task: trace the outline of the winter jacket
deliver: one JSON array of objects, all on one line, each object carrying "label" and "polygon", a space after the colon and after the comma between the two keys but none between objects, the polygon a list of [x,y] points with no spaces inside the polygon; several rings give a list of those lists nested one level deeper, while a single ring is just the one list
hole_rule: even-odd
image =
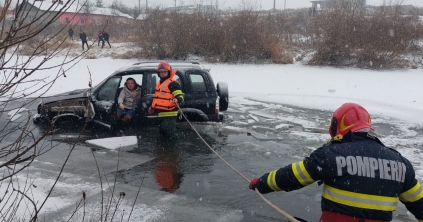
[{"label": "winter jacket", "polygon": [[134,91],[138,92],[138,93],[137,97],[134,97],[133,92],[132,92],[126,87],[123,88],[120,93],[118,99],[118,104],[123,103],[124,107],[127,109],[134,109],[137,107],[137,103],[140,101],[141,95],[141,88],[137,86],[136,87]]},{"label": "winter jacket", "polygon": [[262,193],[277,191],[290,191],[302,188],[315,182],[323,183],[323,190],[321,202],[322,210],[343,214],[358,218],[388,221],[392,220],[392,213],[396,208],[398,201],[402,202],[406,207],[419,221],[423,221],[423,188],[415,176],[415,172],[409,161],[396,151],[383,145],[381,141],[369,133],[350,133],[340,140],[334,140],[312,152],[310,156],[302,160],[264,175],[256,182],[256,188]]},{"label": "winter jacket", "polygon": [[79,36],[82,42],[87,42],[87,37],[85,33],[85,32],[81,33],[80,32]]},{"label": "winter jacket", "polygon": [[109,41],[109,34],[107,32],[103,32],[102,34],[102,38],[106,41]]},{"label": "winter jacket", "polygon": [[159,111],[158,117],[168,117],[177,116],[178,110],[175,104],[171,100],[175,98],[178,100],[178,103],[183,103],[184,99],[181,87],[178,82],[176,82],[173,78],[177,71],[173,69],[168,78],[160,80],[161,81],[157,83],[151,107]]}]

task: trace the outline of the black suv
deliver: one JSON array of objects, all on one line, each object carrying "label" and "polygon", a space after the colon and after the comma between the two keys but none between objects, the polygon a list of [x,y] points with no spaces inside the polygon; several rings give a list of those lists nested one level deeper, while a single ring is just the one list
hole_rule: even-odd
[{"label": "black suv", "polygon": [[[51,97],[43,98],[38,107],[38,114],[33,118],[36,123],[46,120],[58,122],[62,119],[73,119],[84,120],[87,118],[91,121],[100,124],[109,128],[113,128],[116,121],[117,98],[124,85],[127,78],[130,77],[134,78],[141,87],[141,99],[136,109],[136,115],[132,121],[136,123],[140,121],[154,122],[157,117],[156,115],[148,115],[147,110],[151,104],[156,85],[159,80],[156,69],[160,61],[156,62],[141,62],[119,69],[99,84],[91,89],[82,89],[56,95]],[[203,68],[201,64],[197,62],[169,62],[173,68],[177,70],[174,79],[180,83],[184,95],[185,101],[181,105],[182,110],[189,120],[195,122],[206,122],[208,121],[219,122],[223,120],[223,114],[219,112],[227,110],[229,102],[228,87],[225,82],[220,82],[215,86],[208,69]],[[183,121],[183,117],[178,119]]]}]

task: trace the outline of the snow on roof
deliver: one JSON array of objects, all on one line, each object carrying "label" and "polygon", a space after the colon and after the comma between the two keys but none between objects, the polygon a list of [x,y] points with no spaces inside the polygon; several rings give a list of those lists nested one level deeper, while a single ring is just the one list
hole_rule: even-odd
[{"label": "snow on roof", "polygon": [[[33,1],[35,2],[30,2],[30,4],[42,11],[54,11],[52,12],[60,11],[64,6],[63,4],[59,4],[57,3],[53,4],[52,2],[40,1]],[[81,11],[82,12],[81,6],[70,5],[67,5],[67,7],[61,11],[68,12],[77,12]]]},{"label": "snow on roof", "polygon": [[128,18],[133,19],[133,17],[127,14],[121,12],[115,9],[108,8],[104,8],[92,7],[93,9],[91,14],[105,15],[112,16],[117,16],[124,17]]},{"label": "snow on roof", "polygon": [[[133,19],[133,17],[114,9],[108,8],[100,8],[92,6],[91,5],[90,10],[93,11],[89,14],[103,15],[112,16],[117,16],[129,18]],[[35,1],[31,3],[29,4],[31,4],[35,7],[43,11],[49,11],[56,12],[63,8],[65,6],[62,4],[55,3],[43,1]],[[61,10],[65,12],[76,13],[84,13],[84,9],[80,6],[75,5],[72,5],[68,6],[63,10]]]},{"label": "snow on roof", "polygon": [[135,19],[138,20],[144,20],[149,16],[146,14],[141,14]]}]

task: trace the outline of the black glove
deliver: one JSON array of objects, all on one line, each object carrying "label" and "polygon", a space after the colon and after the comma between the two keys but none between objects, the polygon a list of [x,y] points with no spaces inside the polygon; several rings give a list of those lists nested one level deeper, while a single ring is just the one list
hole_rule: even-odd
[{"label": "black glove", "polygon": [[149,115],[153,114],[154,110],[152,107],[149,107],[148,112]]}]

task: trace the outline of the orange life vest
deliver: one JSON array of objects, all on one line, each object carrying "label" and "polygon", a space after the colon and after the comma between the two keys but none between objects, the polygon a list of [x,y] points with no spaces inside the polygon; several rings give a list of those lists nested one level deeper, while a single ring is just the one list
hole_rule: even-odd
[{"label": "orange life vest", "polygon": [[154,109],[169,111],[173,110],[177,107],[176,106],[172,101],[175,97],[169,89],[169,84],[174,81],[173,77],[176,72],[176,70],[172,70],[172,72],[170,75],[170,77],[161,83],[159,82],[156,86],[155,92],[152,103],[151,107]]}]

